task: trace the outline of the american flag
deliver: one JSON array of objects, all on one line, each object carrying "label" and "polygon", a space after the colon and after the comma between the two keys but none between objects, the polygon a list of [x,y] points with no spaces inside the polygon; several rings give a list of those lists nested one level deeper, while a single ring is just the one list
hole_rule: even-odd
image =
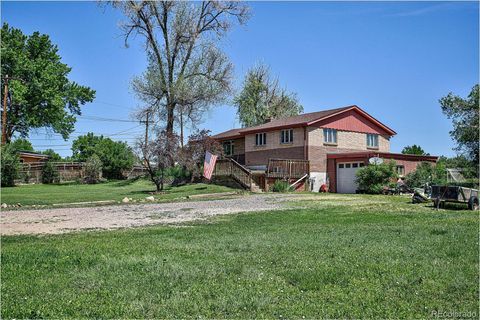
[{"label": "american flag", "polygon": [[218,156],[216,155],[211,154],[210,152],[206,151],[205,159],[204,164],[204,174],[203,172],[204,177],[210,180],[212,176],[216,161]]}]

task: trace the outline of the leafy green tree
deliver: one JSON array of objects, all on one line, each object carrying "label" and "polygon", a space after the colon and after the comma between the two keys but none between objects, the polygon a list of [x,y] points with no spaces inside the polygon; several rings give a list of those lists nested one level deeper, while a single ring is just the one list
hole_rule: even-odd
[{"label": "leafy green tree", "polygon": [[456,150],[462,153],[476,165],[478,174],[479,152],[479,95],[480,87],[477,83],[472,89],[467,98],[463,98],[457,95],[450,93],[439,100],[443,112],[453,123],[453,130],[449,133],[457,145]]},{"label": "leafy green tree", "polygon": [[127,143],[123,142],[114,141],[109,138],[105,138],[102,136],[96,136],[92,133],[87,134],[79,137],[73,141],[72,148],[73,157],[75,160],[84,162],[88,160],[91,156],[96,155],[100,158],[103,166],[103,177],[110,179],[123,179],[123,171],[131,169],[135,161],[135,156],[132,150]]},{"label": "leafy green tree", "polygon": [[[32,128],[49,127],[55,132],[60,134],[66,140],[73,131],[76,120],[76,116],[81,114],[80,106],[94,100],[95,91],[71,81],[67,77],[72,68],[61,62],[57,46],[51,43],[49,36],[35,32],[29,36],[23,34],[21,30],[10,27],[7,23],[3,23],[1,35],[1,64],[2,76],[7,75],[13,78],[9,82],[9,98],[6,132],[6,139],[8,143],[15,132],[26,137]],[[5,83],[2,77],[1,83],[2,89]],[[4,93],[1,89],[1,96],[2,102]]]},{"label": "leafy green tree", "polygon": [[63,160],[61,156],[52,149],[46,149],[46,150],[42,152],[43,153],[41,154],[48,155],[50,160],[56,162],[62,161]]},{"label": "leafy green tree", "polygon": [[60,178],[58,170],[53,163],[53,161],[49,160],[44,163],[44,164],[42,168],[42,172],[41,177],[42,183],[47,184],[58,183]]},{"label": "leafy green tree", "polygon": [[286,89],[280,88],[278,79],[274,78],[270,75],[270,71],[268,67],[260,64],[249,70],[245,78],[242,91],[234,98],[234,103],[237,108],[237,114],[243,127],[253,126],[265,123],[269,119],[274,119],[297,115],[303,112],[303,106],[299,104],[295,93],[288,93]]},{"label": "leafy green tree", "polygon": [[356,181],[360,189],[368,193],[377,194],[382,192],[383,188],[393,182],[398,176],[396,170],[396,165],[395,161],[391,160],[391,161],[382,163],[377,165],[372,164],[359,169],[356,173]]},{"label": "leafy green tree", "polygon": [[1,147],[1,187],[10,187],[15,185],[15,179],[19,178],[20,163],[20,159],[12,145],[8,144]]},{"label": "leafy green tree", "polygon": [[72,142],[72,158],[77,161],[86,162],[92,155],[96,153],[97,145],[105,138],[102,136],[97,136],[90,132],[85,135],[80,136]]},{"label": "leafy green tree", "polygon": [[413,145],[404,147],[402,151],[400,152],[403,154],[422,155],[429,155],[429,153],[427,153],[419,146],[415,144]]},{"label": "leafy green tree", "polygon": [[12,142],[10,144],[15,151],[29,151],[33,152],[34,150],[34,149],[30,141],[26,139],[21,138],[17,138]]}]

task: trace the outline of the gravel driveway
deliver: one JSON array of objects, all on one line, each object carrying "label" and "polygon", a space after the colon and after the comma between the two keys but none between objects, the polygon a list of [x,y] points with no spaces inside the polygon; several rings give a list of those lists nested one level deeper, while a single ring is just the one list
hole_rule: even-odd
[{"label": "gravel driveway", "polygon": [[290,199],[296,195],[266,194],[262,195],[252,195],[231,199],[169,203],[145,204],[135,204],[81,208],[61,208],[34,210],[20,210],[4,211],[0,212],[1,222],[1,235],[25,234],[56,234],[88,229],[110,229],[160,224],[169,224],[202,219],[217,215],[254,211],[278,210],[286,207],[284,203],[285,199]]}]

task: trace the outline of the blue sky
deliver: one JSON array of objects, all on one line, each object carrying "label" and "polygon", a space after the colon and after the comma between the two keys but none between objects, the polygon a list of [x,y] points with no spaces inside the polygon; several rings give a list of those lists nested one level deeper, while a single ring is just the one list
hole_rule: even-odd
[{"label": "blue sky", "polygon": [[[247,25],[235,27],[221,45],[235,66],[235,88],[239,89],[246,71],[258,61],[268,64],[272,71],[289,90],[296,92],[306,112],[356,104],[395,130],[397,134],[391,141],[391,152],[400,152],[405,145],[419,144],[429,153],[437,155],[453,155],[454,144],[450,138],[451,123],[441,112],[438,99],[451,91],[466,97],[474,84],[479,81],[478,2],[252,2],[251,6],[252,16]],[[97,99],[84,107],[83,115],[121,119],[129,119],[133,109],[141,104],[135,97],[130,88],[131,79],[142,72],[146,67],[145,52],[139,39],[132,41],[129,48],[125,48],[118,24],[122,18],[120,13],[109,8],[104,9],[95,2],[5,2],[1,4],[2,20],[28,34],[37,31],[48,34],[59,49],[63,61],[73,68],[70,79],[97,90]],[[143,128],[136,122],[107,122],[79,119],[74,137],[88,131],[109,135],[118,140],[125,140],[132,144],[135,137],[142,134]],[[212,109],[201,126],[210,129],[215,133],[238,126],[234,107],[228,104]],[[41,129],[30,137],[36,149],[41,150],[51,147],[64,156],[71,155],[70,146],[72,139],[66,142],[55,135],[44,135],[45,130]]]}]

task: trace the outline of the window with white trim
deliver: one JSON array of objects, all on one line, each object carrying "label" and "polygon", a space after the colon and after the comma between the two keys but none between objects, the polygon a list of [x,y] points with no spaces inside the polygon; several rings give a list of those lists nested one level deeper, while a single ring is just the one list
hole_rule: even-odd
[{"label": "window with white trim", "polygon": [[367,147],[372,148],[378,148],[379,144],[378,143],[378,134],[367,134]]},{"label": "window with white trim", "polygon": [[401,176],[405,175],[405,169],[404,165],[398,165],[396,166],[397,172],[397,174]]},{"label": "window with white trim", "polygon": [[333,144],[337,144],[337,130],[333,129],[325,128],[323,129],[324,139],[324,143]]},{"label": "window with white trim", "polygon": [[266,133],[257,133],[255,136],[255,145],[258,146],[266,145]]},{"label": "window with white trim", "polygon": [[281,130],[280,141],[281,144],[285,144],[292,143],[293,141],[293,129],[288,129],[284,130]]}]

